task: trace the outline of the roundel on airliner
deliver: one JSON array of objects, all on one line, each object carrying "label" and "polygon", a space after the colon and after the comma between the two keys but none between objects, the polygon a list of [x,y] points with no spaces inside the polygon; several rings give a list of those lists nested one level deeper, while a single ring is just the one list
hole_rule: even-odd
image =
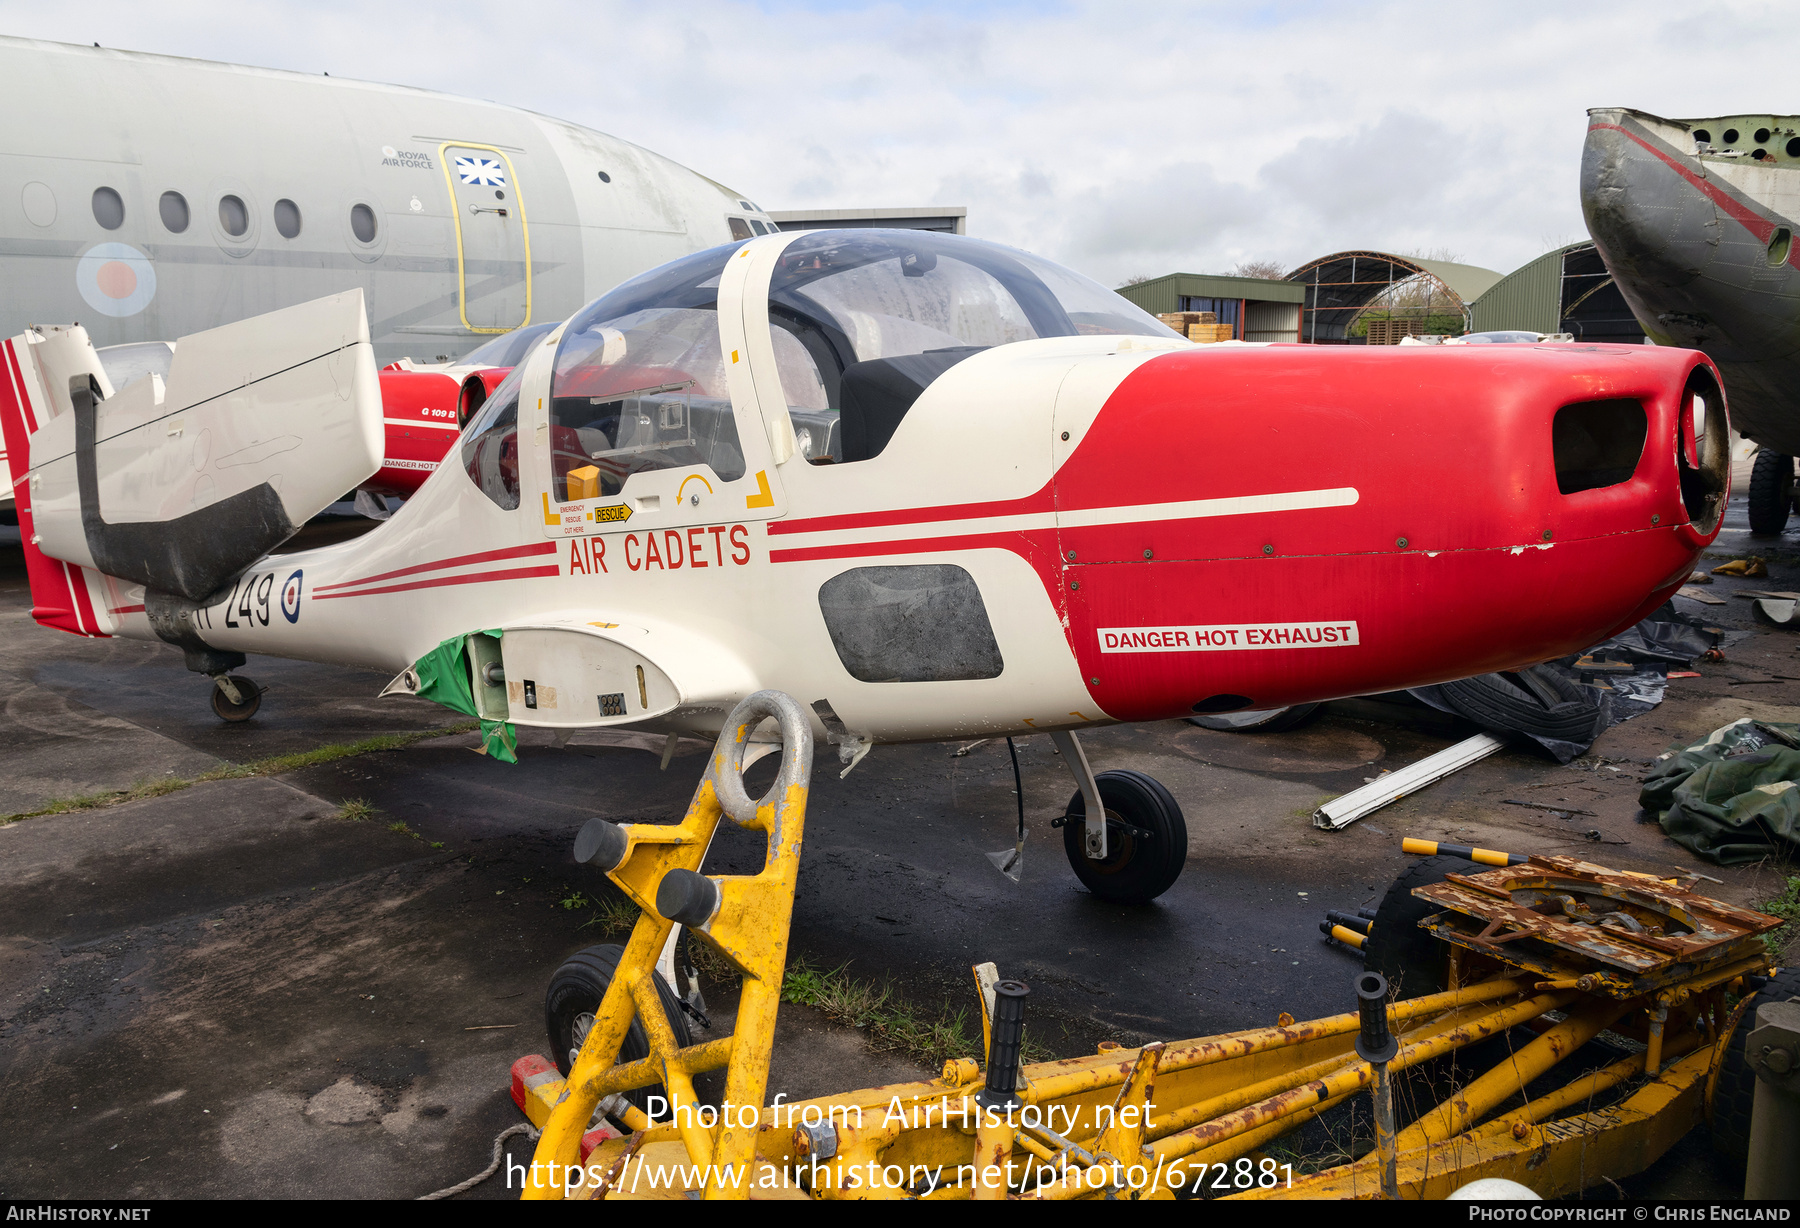
[{"label": "roundel on airliner", "polygon": [[78,260],[75,276],[79,292],[89,306],[107,316],[122,317],[134,315],[145,309],[155,296],[156,276],[154,266],[145,254],[127,243],[107,242],[95,245]]}]

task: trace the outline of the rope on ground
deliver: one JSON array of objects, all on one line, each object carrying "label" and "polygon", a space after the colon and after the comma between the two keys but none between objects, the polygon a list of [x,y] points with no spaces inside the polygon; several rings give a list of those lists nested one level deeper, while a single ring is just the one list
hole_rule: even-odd
[{"label": "rope on ground", "polygon": [[539,1137],[540,1131],[529,1123],[520,1123],[506,1128],[497,1135],[493,1144],[493,1159],[491,1164],[479,1174],[455,1185],[419,1197],[418,1201],[440,1200],[465,1192],[493,1176],[500,1168],[503,1159],[505,1139],[524,1132],[533,1142]]}]

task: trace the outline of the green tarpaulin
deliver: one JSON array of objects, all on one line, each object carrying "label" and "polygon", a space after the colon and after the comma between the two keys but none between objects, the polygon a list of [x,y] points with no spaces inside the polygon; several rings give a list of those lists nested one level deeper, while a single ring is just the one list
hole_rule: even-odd
[{"label": "green tarpaulin", "polygon": [[1800,748],[1800,725],[1757,721],[1746,718],[1717,730],[1701,743],[1674,746],[1657,760],[1640,793],[1640,805],[1657,816],[1665,834],[1700,855],[1720,865],[1741,864],[1769,857],[1787,858],[1800,854]]},{"label": "green tarpaulin", "polygon": [[[467,636],[460,635],[445,640],[415,663],[413,669],[419,680],[418,695],[480,720],[483,752],[507,763],[517,763],[515,734],[509,722],[484,719],[477,709],[471,684],[472,671],[467,655]],[[502,632],[496,629],[471,633],[500,639]]]}]

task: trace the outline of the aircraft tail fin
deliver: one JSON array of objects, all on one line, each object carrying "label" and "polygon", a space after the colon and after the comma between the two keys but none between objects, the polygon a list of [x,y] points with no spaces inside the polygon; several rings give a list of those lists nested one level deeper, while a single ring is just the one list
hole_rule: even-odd
[{"label": "aircraft tail fin", "polygon": [[79,635],[102,638],[116,629],[115,613],[124,612],[110,608],[103,579],[92,570],[49,557],[40,549],[33,522],[29,476],[29,438],[39,425],[33,410],[42,397],[34,397],[31,383],[38,375],[36,366],[18,353],[22,337],[0,342],[0,446],[4,447],[7,483],[12,493],[33,603],[31,615],[39,624]]},{"label": "aircraft tail fin", "polygon": [[8,449],[15,490],[30,497],[33,543],[45,556],[189,602],[202,602],[380,466],[384,448],[381,397],[360,289],[185,337],[177,342],[167,381],[150,372],[114,393],[82,329],[34,329],[6,343],[16,365],[17,413],[27,446]]}]

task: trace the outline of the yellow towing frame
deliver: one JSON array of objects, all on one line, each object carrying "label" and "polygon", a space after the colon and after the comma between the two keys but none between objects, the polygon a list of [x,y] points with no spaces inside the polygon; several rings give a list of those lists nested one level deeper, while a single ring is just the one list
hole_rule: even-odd
[{"label": "yellow towing frame", "polygon": [[[524,1102],[528,1118],[541,1128],[526,1198],[1145,1199],[1204,1192],[1242,1198],[1380,1198],[1384,1157],[1400,1198],[1440,1198],[1478,1177],[1510,1178],[1548,1199],[1643,1170],[1705,1117],[1712,1084],[1738,1020],[1729,996],[1770,966],[1757,937],[1780,921],[1686,893],[1669,882],[1554,857],[1448,880],[1446,886],[1476,917],[1459,931],[1442,912],[1427,924],[1451,949],[1449,990],[1389,1003],[1385,1019],[1399,1048],[1384,1066],[1389,1076],[1523,1026],[1538,1034],[1366,1155],[1319,1172],[1296,1174],[1262,1149],[1371,1086],[1378,1070],[1355,1049],[1361,1019],[1355,1012],[1178,1042],[1158,1043],[1018,1067],[1012,1093],[996,1099],[974,1060],[948,1061],[940,1078],[770,1105],[764,1100],[803,833],[812,742],[806,715],[788,695],[759,691],[733,711],[681,824],[603,826],[596,861],[616,860],[608,875],[643,911],[567,1080],[541,1080]],[[734,1033],[682,1048],[662,1011],[651,973],[677,921],[728,959],[744,976]],[[1532,900],[1569,883],[1628,908],[1661,901],[1689,920],[1680,962],[1656,954],[1677,944],[1645,935],[1634,977],[1604,959],[1625,959],[1616,928],[1589,940],[1562,917],[1563,948],[1509,946],[1547,912],[1513,907],[1512,890]],[[757,875],[704,878],[697,871],[723,818],[767,835],[765,866]],[[1644,1051],[1527,1097],[1524,1091],[1604,1030],[1643,1040]],[[607,1096],[662,1083],[671,1117],[655,1122],[619,1099],[606,1102],[629,1132],[583,1153],[583,1135]],[[752,803],[741,782],[751,732],[772,716],[782,728],[782,771],[765,797]],[[634,1015],[643,1022],[651,1055],[619,1066],[618,1051]],[[692,1076],[726,1068],[724,1104],[701,1106]],[[981,995],[984,1035],[993,1049],[992,996]],[[1480,912],[1485,897],[1501,918]]]}]

